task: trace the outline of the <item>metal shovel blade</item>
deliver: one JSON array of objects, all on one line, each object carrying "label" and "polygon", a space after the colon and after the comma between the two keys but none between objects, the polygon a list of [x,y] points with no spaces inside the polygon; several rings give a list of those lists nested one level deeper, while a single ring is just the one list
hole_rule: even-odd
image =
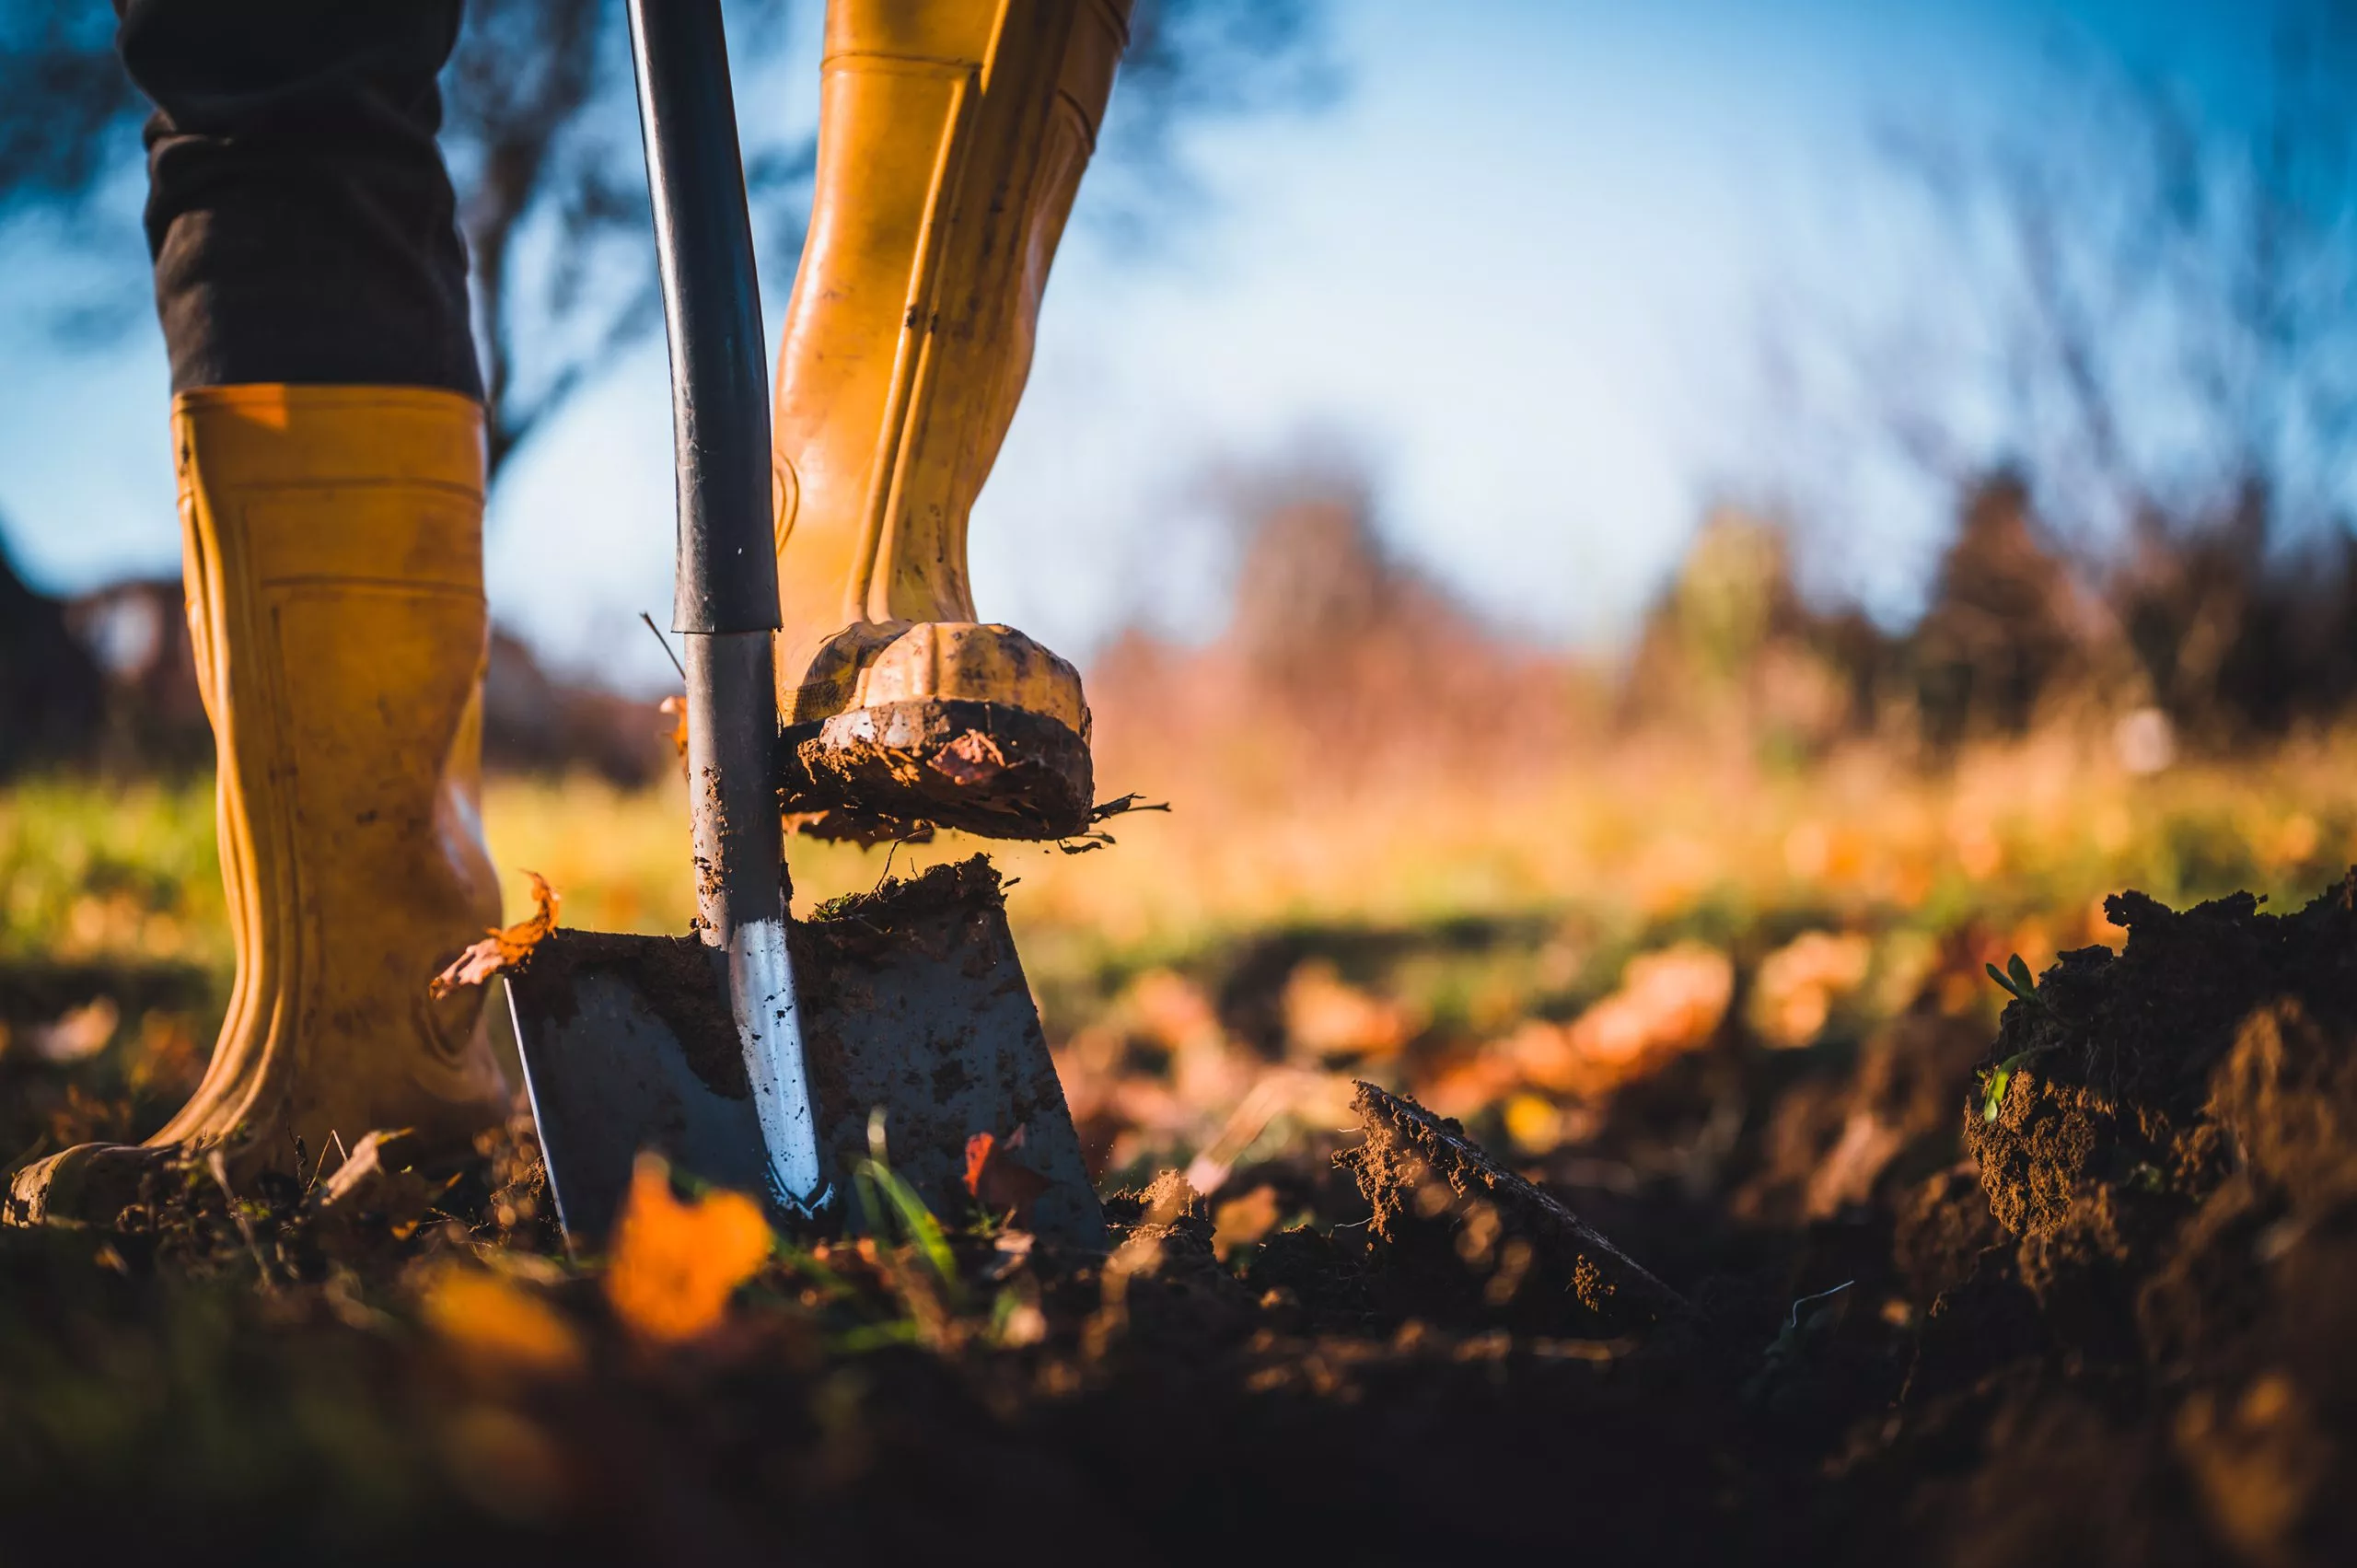
[{"label": "metal shovel blade", "polygon": [[507,974],[507,993],[544,1162],[563,1229],[575,1247],[594,1247],[606,1236],[624,1200],[637,1153],[651,1149],[693,1178],[734,1190],[761,1193],[766,1159],[753,1098],[726,1005],[725,976],[715,972],[711,949],[691,938],[615,935],[559,929],[541,940],[526,967]]},{"label": "metal shovel blade", "polygon": [[[1046,1238],[1087,1249],[1104,1246],[1103,1218],[1006,923],[996,871],[978,856],[837,904],[791,930],[809,1083],[816,1105],[822,1175],[842,1194],[869,1147],[870,1114],[882,1109],[890,1166],[942,1219],[960,1220],[976,1202],[966,1187],[968,1141],[987,1132],[1013,1178],[996,1184],[1023,1195],[1021,1223]],[[700,1180],[761,1194],[769,1164],[722,978],[707,948],[693,939],[556,931],[506,982],[546,1168],[565,1233],[576,1249],[599,1246],[619,1212],[638,1151],[652,1148]]]}]

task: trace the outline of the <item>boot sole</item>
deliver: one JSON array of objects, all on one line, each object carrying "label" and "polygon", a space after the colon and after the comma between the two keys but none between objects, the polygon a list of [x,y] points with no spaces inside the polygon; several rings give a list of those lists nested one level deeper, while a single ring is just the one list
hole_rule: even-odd
[{"label": "boot sole", "polygon": [[1045,841],[1073,837],[1087,830],[1093,801],[1093,772],[1088,744],[1062,722],[1009,705],[981,701],[928,698],[877,704],[785,729],[779,748],[781,803],[786,812],[840,812],[852,819],[916,830],[928,825],[1003,840]]}]

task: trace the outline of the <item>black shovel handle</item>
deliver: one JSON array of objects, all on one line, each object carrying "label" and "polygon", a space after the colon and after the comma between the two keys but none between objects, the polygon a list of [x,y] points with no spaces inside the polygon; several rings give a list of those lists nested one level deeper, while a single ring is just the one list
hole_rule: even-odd
[{"label": "black shovel handle", "polygon": [[629,0],[628,7],[666,315],[673,393],[678,493],[678,557],[675,626],[684,640],[691,824],[700,925],[706,944],[727,956],[733,987],[745,966],[741,935],[768,942],[781,931],[783,845],[772,771],[777,729],[772,634],[780,623],[771,507],[770,422],[758,289],[719,0]]},{"label": "black shovel handle", "polygon": [[780,626],[773,540],[768,367],[720,0],[629,0],[628,10],[667,321],[678,460],[678,546],[674,631],[696,633],[772,632]]}]

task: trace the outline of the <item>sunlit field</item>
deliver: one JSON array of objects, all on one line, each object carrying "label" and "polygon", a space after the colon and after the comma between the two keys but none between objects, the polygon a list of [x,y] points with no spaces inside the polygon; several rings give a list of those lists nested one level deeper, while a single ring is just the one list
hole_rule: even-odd
[{"label": "sunlit field", "polygon": [[[2356,1108],[2357,727],[2252,702],[2249,687],[2165,688],[2098,617],[2077,645],[1990,610],[2052,603],[2065,569],[1985,509],[1919,627],[1895,634],[1799,597],[1772,528],[1716,519],[1618,661],[1518,643],[1382,550],[1347,499],[1312,498],[1261,520],[1224,630],[1195,644],[1127,633],[1089,671],[1102,831],[1057,844],[787,842],[798,916],[945,862],[991,856],[1106,1225],[1105,1253],[1033,1233],[990,1128],[964,1129],[963,1179],[931,1206],[892,1174],[892,1128],[876,1121],[845,1227],[777,1230],[754,1201],[644,1167],[598,1253],[565,1247],[528,1106],[431,1172],[402,1166],[399,1129],[352,1130],[365,1156],[242,1173],[182,1160],[100,1232],[0,1230],[0,1434],[38,1431],[41,1469],[0,1468],[0,1507],[42,1475],[103,1489],[203,1423],[203,1463],[168,1463],[181,1516],[253,1519],[337,1555],[383,1539],[473,1553],[602,1540],[608,1518],[655,1519],[635,1484],[686,1489],[695,1517],[819,1540],[830,1560],[899,1562],[946,1552],[1009,1497],[1088,1561],[1133,1526],[1215,1555],[1235,1533],[1207,1495],[1263,1519],[1303,1507],[1376,1561],[1394,1536],[1548,1543],[1575,1514],[1629,1559],[1883,1562],[1894,1540],[1954,1542],[1957,1563],[2026,1561],[2008,1544],[2095,1530],[2121,1564],[2205,1528],[2273,1543],[2339,1493],[2302,1385],[2271,1365],[2344,1365],[2348,1121]],[[231,968],[207,777],[91,772],[27,778],[0,793],[0,1144],[11,1159],[155,1132],[192,1092],[227,1000]],[[655,703],[602,696],[611,753],[638,747],[653,782],[625,788],[583,768],[493,771],[484,817],[512,918],[544,877],[575,928],[681,933],[692,910],[685,790]],[[1400,1411],[1466,1440],[1399,1455]],[[2252,1466],[2276,1432],[2304,1469]],[[2335,710],[2328,656],[2303,700]]]},{"label": "sunlit field", "polygon": [[[1076,1105],[1097,1110],[1100,1152],[1125,1168],[1185,1163],[1217,1137],[1265,1073],[1335,1080],[1307,1104],[1328,1110],[1349,1074],[1415,1088],[1458,1116],[1502,1121],[1511,1103],[1523,1152],[1545,1154],[1582,1098],[1567,1051],[1603,1051],[1590,1087],[1608,1086],[1658,1050],[1701,1046],[1726,1022],[1756,1051],[1852,1042],[1919,1004],[1991,1028],[2003,996],[1981,970],[2015,953],[2039,971],[2062,949],[2121,940],[2101,910],[2107,894],[2131,888],[2178,905],[2245,889],[2293,908],[2357,860],[2357,736],[2340,734],[2139,776],[2120,766],[2111,735],[2058,732],[1971,749],[1950,771],[1931,772],[1869,742],[1796,767],[1676,738],[1632,739],[1517,777],[1455,779],[1441,790],[1306,784],[1296,807],[1237,798],[1216,774],[1108,778],[1171,808],[1116,818],[1106,847],[986,844],[956,836],[884,850],[798,840],[789,845],[797,912],[941,861],[989,853],[1009,881],[1010,919]],[[59,1026],[32,1008],[78,987],[68,1011],[116,985],[168,999],[154,1019],[117,1005],[107,1039],[86,1018],[73,1051],[98,1061],[147,1040],[208,1033],[229,968],[206,779],[172,784],[28,783],[0,795],[0,956],[17,975],[53,978],[7,994],[13,1055],[24,1064]],[[550,880],[567,924],[610,931],[680,932],[691,912],[683,789],[510,778],[489,784],[485,816],[512,909],[524,907],[528,869]],[[1628,981],[1664,951],[1694,957],[1685,992],[1632,993]],[[19,1149],[40,1134],[17,1112],[8,1128]],[[1115,1104],[1148,1110],[1148,1125],[1123,1125]],[[1291,1125],[1272,1117],[1259,1154]]]},{"label": "sunlit field", "polygon": [[[1182,1500],[1245,1489],[1262,1517],[1308,1495],[1355,1540],[1464,1533],[1467,1501],[1506,1491],[1497,1539],[1554,1539],[1563,1489],[1630,1553],[1775,1538],[1761,1561],[1877,1560],[1890,1539],[1995,1541],[2098,1525],[2127,1562],[2189,1524],[2179,1466],[2227,1500],[2282,1497],[2240,1465],[2256,1393],[2185,1395],[2169,1440],[2092,1509],[2070,1464],[2136,1440],[2138,1416],[2023,1454],[2003,1434],[2079,1396],[2049,1376],[2118,1378],[2121,1314],[2165,1346],[2209,1324],[2335,1365],[2344,1336],[2296,1337],[2335,1250],[2344,1144],[2313,1136],[2356,1091],[2342,1064],[2357,841],[2357,727],[2257,726],[2189,703],[2181,726],[2098,649],[2030,708],[1937,706],[1955,672],[1934,638],[1852,637],[1798,605],[1749,524],[1708,530],[1622,665],[1510,642],[1314,505],[1281,517],[1247,581],[1356,583],[1309,616],[1274,593],[1201,645],[1124,637],[1091,670],[1098,798],[1132,800],[1091,838],[1055,844],[787,842],[797,915],[942,862],[992,856],[1113,1249],[1063,1252],[992,1194],[987,1149],[945,1212],[884,1205],[889,1163],[865,1170],[859,1235],[784,1236],[748,1197],[642,1179],[603,1255],[570,1255],[556,1232],[533,1121],[523,1105],[453,1172],[363,1167],[356,1201],[324,1163],[236,1179],[190,1162],[119,1233],[0,1231],[0,1415],[42,1432],[45,1472],[100,1486],[209,1423],[181,1510],[287,1527],[328,1555],[388,1536],[475,1552],[601,1539],[612,1473],[694,1489],[702,1516],[813,1531],[845,1561],[896,1561],[877,1520],[929,1550],[1004,1496],[1037,1502],[1070,1555],[1097,1553],[1132,1520],[1213,1551],[1229,1527]],[[231,977],[207,777],[19,781],[0,794],[0,1148],[14,1160],[159,1128],[201,1074]],[[692,912],[685,787],[660,749],[653,784],[624,789],[585,772],[493,774],[484,816],[512,918],[539,874],[575,928],[679,933]],[[1386,1409],[1479,1436],[1404,1484]],[[1956,1444],[2010,1480],[1985,1506],[1943,1490]],[[2190,1061],[2179,1087],[2121,1110],[2119,1086]],[[658,736],[656,708],[609,699],[626,738]],[[963,1512],[907,1514],[905,1499],[980,1485]]]}]

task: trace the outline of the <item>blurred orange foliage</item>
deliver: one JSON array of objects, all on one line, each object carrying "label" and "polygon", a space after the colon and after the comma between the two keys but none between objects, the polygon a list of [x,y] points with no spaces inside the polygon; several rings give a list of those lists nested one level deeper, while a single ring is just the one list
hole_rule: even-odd
[{"label": "blurred orange foliage", "polygon": [[578,1333],[555,1307],[520,1283],[482,1269],[452,1263],[431,1274],[421,1296],[421,1312],[427,1325],[450,1344],[470,1367],[484,1374],[563,1376],[579,1372],[586,1360]]},{"label": "blurred orange foliage", "polygon": [[1723,952],[1699,943],[1683,943],[1630,959],[1619,987],[1566,1026],[1531,1020],[1508,1040],[1504,1051],[1529,1082],[1556,1092],[1594,1096],[1656,1068],[1662,1061],[1705,1045],[1724,1016],[1734,992],[1735,966]]},{"label": "blurred orange foliage", "polygon": [[617,1317],[635,1332],[656,1342],[676,1343],[696,1339],[721,1323],[734,1291],[758,1271],[770,1254],[774,1237],[758,1203],[743,1194],[720,1190],[684,1203],[673,1195],[668,1166],[656,1155],[641,1153],[616,1230],[605,1282],[607,1297]]}]

